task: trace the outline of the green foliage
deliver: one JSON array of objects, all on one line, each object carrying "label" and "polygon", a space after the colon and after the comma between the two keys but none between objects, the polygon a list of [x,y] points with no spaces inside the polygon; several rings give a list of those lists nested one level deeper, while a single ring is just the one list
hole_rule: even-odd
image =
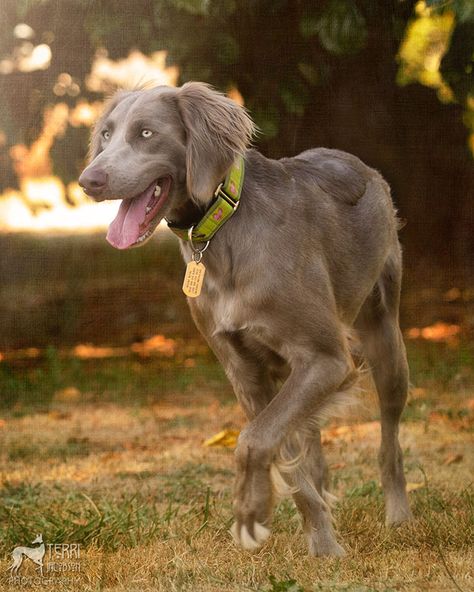
[{"label": "green foliage", "polygon": [[[84,83],[95,49],[105,46],[111,58],[125,57],[134,46],[146,53],[161,49],[168,51],[168,62],[179,65],[181,80],[201,79],[224,89],[237,86],[254,112],[266,141],[280,140],[284,129],[278,122],[293,118],[304,119],[313,100],[315,87],[325,87],[339,73],[341,61],[359,56],[361,63],[373,60],[384,62],[382,38],[393,39],[392,47],[395,51],[402,32],[411,14],[413,3],[330,0],[320,3],[304,0],[296,5],[289,0],[261,0],[257,2],[228,0],[139,0],[131,4],[125,0],[101,0],[92,3],[85,0],[66,0],[58,4],[52,0],[15,2],[7,0],[5,8],[6,17],[0,24],[0,54],[7,55],[20,45],[11,33],[17,22],[26,21],[35,31],[34,44],[50,38],[54,59],[46,73],[25,73],[21,75],[23,90],[27,96],[36,91],[36,100],[23,105],[17,105],[17,86],[8,84],[8,75],[0,84],[0,92],[8,108],[2,110],[1,128],[14,125],[20,129],[20,140],[30,140],[37,135],[41,112],[46,104],[57,100],[51,91],[58,73],[67,72],[80,81],[82,96],[91,96]],[[464,97],[468,87],[465,69],[469,51],[468,34],[473,10],[468,0],[457,0],[453,3],[460,26],[443,66],[447,77]],[[85,152],[69,134],[65,140],[74,156],[71,163],[59,146],[53,151],[56,170],[67,180],[77,177],[77,163],[82,161]],[[442,9],[446,4],[431,0]],[[83,141],[82,132],[76,139]],[[38,76],[44,80],[38,86]]]},{"label": "green foliage", "polygon": [[440,12],[451,10],[455,12],[457,20],[461,23],[473,21],[474,17],[474,3],[470,0],[425,0],[426,6]]},{"label": "green foliage", "polygon": [[459,102],[464,105],[469,96],[474,96],[474,75],[473,71],[474,61],[474,2],[470,0],[427,0],[426,4],[437,13],[442,14],[448,12],[454,13],[456,25],[451,37],[449,48],[442,60],[440,70],[444,80],[449,84]]},{"label": "green foliage", "polygon": [[303,587],[298,584],[294,579],[290,578],[286,580],[278,580],[275,576],[271,575],[268,577],[272,587],[268,589],[268,592],[304,592]]},{"label": "green foliage", "polygon": [[200,15],[204,15],[208,14],[209,4],[208,0],[174,0],[174,4],[177,9],[186,11],[192,14]]},{"label": "green foliage", "polygon": [[313,22],[313,29],[318,35],[322,46],[328,51],[337,55],[356,53],[365,46],[367,35],[367,30],[365,18],[358,9],[355,3],[350,0],[331,0],[319,19]]},{"label": "green foliage", "polygon": [[281,99],[287,112],[291,114],[295,114],[299,116],[303,116],[305,111],[305,106],[309,103],[310,97],[306,84],[300,78],[293,77],[288,80],[285,86],[281,89],[280,93]]}]

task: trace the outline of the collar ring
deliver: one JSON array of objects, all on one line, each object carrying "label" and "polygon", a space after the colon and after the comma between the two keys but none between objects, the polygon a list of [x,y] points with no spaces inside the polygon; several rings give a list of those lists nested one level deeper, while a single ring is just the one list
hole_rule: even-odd
[{"label": "collar ring", "polygon": [[195,263],[199,263],[201,261],[204,251],[208,248],[210,241],[206,241],[205,245],[200,250],[194,245],[193,240],[192,234],[194,229],[194,225],[188,229],[188,234],[189,244],[192,250],[192,259]]}]

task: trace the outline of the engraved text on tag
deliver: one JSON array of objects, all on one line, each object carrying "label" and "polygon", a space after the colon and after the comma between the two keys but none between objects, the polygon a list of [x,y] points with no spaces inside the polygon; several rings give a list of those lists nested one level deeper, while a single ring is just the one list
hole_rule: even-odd
[{"label": "engraved text on tag", "polygon": [[182,288],[184,293],[189,297],[194,298],[200,295],[205,273],[205,266],[201,263],[197,263],[194,261],[190,261],[187,265],[184,279]]}]

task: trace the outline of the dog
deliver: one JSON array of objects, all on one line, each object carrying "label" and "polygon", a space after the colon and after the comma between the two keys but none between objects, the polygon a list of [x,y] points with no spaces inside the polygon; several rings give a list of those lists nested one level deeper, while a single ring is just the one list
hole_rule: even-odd
[{"label": "dog", "polygon": [[230,530],[236,542],[249,551],[257,549],[268,539],[275,492],[287,488],[301,514],[310,554],[340,556],[345,552],[335,535],[326,491],[327,469],[321,448],[320,423],[338,404],[344,404],[359,375],[350,346],[355,335],[374,378],[381,409],[381,444],[379,457],[387,524],[392,525],[411,519],[398,434],[400,417],[407,398],[409,370],[398,317],[402,267],[397,218],[388,186],[379,173],[346,152],[320,148],[308,150],[292,158],[270,160],[249,146],[256,129],[246,109],[204,83],[190,82],[179,88],[164,87],[118,92],[108,102],[92,133],[89,163],[78,182],[93,200],[122,199],[120,209],[106,236],[112,245],[122,250],[146,243],[163,217],[180,238],[180,249],[190,271],[185,287],[193,319],[222,364],[249,421],[239,437],[235,453],[237,471],[234,495],[235,522]]},{"label": "dog", "polygon": [[21,546],[15,547],[11,555],[12,557],[12,563],[8,569],[12,572],[13,575],[17,575],[24,558],[28,558],[39,567],[40,574],[43,576],[43,560],[45,553],[45,545],[43,541],[42,534],[38,534],[32,542],[33,545],[37,544],[40,546],[34,547],[29,547]]}]

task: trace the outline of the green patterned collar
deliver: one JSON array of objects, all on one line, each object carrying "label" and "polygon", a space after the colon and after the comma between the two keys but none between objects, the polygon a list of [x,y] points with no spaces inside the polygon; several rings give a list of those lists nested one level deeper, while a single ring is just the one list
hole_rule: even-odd
[{"label": "green patterned collar", "polygon": [[[194,225],[192,233],[192,242],[208,242],[215,234],[233,214],[236,210],[239,204],[245,175],[243,157],[239,156],[232,166],[224,181],[220,183],[215,192],[213,201],[201,220]],[[189,240],[189,228],[181,228],[168,222],[168,227],[180,238],[184,240]]]}]

